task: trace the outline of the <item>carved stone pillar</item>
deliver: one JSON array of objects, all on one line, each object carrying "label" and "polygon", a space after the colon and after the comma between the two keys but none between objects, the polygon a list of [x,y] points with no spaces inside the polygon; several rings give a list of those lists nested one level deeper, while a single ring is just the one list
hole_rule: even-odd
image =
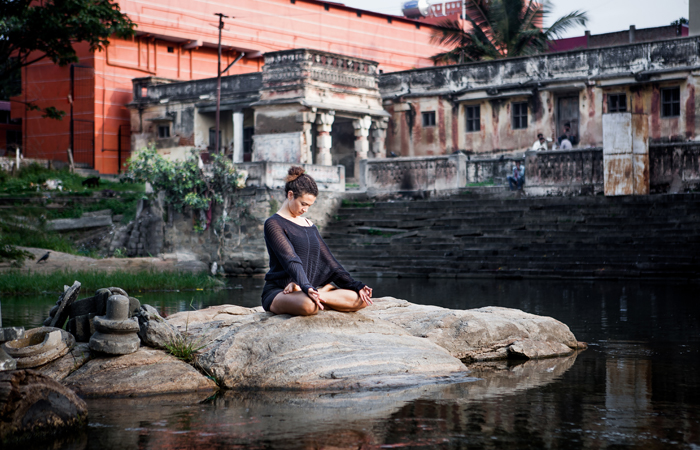
[{"label": "carved stone pillar", "polygon": [[301,148],[300,163],[305,164],[313,164],[312,149],[312,129],[317,115],[313,112],[302,112],[304,113],[297,114],[296,121],[302,124],[302,139]]},{"label": "carved stone pillar", "polygon": [[315,122],[317,126],[317,148],[318,152],[316,158],[316,163],[322,165],[332,165],[331,151],[332,141],[331,135],[332,125],[334,121],[334,111],[328,111],[330,112],[316,114],[316,118]]},{"label": "carved stone pillar", "polygon": [[388,118],[380,118],[372,121],[372,127],[370,131],[371,141],[371,150],[375,158],[386,158],[386,131],[388,124]]},{"label": "carved stone pillar", "polygon": [[369,144],[368,139],[369,131],[372,121],[370,116],[365,116],[359,119],[353,120],[353,124],[355,137],[355,150],[356,154],[354,168],[354,177],[357,178],[360,170],[360,161],[368,158]]}]

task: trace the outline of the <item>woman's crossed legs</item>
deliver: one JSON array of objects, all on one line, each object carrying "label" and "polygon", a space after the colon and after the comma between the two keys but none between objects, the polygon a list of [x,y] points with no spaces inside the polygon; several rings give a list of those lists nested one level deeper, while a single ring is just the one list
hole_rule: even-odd
[{"label": "woman's crossed legs", "polygon": [[[278,294],[273,300],[269,310],[275,314],[286,314],[304,316],[313,315],[318,313],[319,307],[315,301],[304,293],[296,284],[290,283],[294,286],[287,286],[284,291]],[[327,285],[317,291],[323,306],[337,311],[346,312],[354,312],[363,308],[367,305],[361,298],[359,294],[354,291],[345,289],[338,289],[330,285]]]}]

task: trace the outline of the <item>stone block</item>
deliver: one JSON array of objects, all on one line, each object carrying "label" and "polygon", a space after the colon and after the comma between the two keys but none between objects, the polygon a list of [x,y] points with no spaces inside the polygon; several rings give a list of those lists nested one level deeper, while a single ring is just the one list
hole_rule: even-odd
[{"label": "stone block", "polygon": [[47,229],[55,231],[66,231],[84,229],[101,227],[112,226],[112,221],[111,216],[97,216],[95,217],[83,217],[76,219],[56,219],[47,222]]},{"label": "stone block", "polygon": [[177,329],[161,316],[155,308],[149,305],[142,305],[138,315],[139,329],[138,334],[144,345],[156,348],[166,348],[166,345],[176,340],[180,335]]}]

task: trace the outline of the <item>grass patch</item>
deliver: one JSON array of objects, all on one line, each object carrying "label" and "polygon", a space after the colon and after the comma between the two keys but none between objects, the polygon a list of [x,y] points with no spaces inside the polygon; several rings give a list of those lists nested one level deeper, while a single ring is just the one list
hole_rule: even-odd
[{"label": "grass patch", "polygon": [[466,187],[477,187],[490,186],[494,186],[495,184],[493,178],[488,179],[482,182],[474,183],[467,183]]},{"label": "grass patch", "polygon": [[62,170],[54,170],[45,168],[38,164],[34,163],[22,166],[14,176],[0,170],[0,194],[17,195],[36,195],[37,191],[43,191],[41,185],[49,179],[57,179],[62,181],[63,191],[51,191],[52,194],[71,193],[71,195],[90,195],[95,191],[109,189],[118,192],[126,191],[143,193],[145,189],[145,184],[130,184],[118,182],[113,182],[101,179],[98,188],[89,188],[82,185],[85,177],[70,172],[67,168]]},{"label": "grass patch", "polygon": [[19,221],[12,222],[8,220],[4,220],[0,219],[0,245],[20,246],[47,249],[72,254],[79,254],[79,250],[77,250],[71,241],[57,233],[44,230],[41,226],[37,228],[29,228],[25,226]]},{"label": "grass patch", "polygon": [[222,281],[211,277],[205,272],[197,274],[176,272],[166,272],[148,271],[136,272],[116,271],[111,273],[92,271],[66,271],[47,274],[35,273],[16,270],[9,271],[0,273],[0,294],[17,295],[28,294],[39,294],[45,292],[63,292],[63,285],[70,285],[76,280],[82,283],[81,291],[90,293],[102,288],[117,285],[131,294],[141,291],[203,289],[219,288],[225,285]]},{"label": "grass patch", "polygon": [[342,207],[373,207],[376,205],[372,202],[361,202],[343,199],[341,203]]},{"label": "grass patch", "polygon": [[202,339],[196,339],[190,336],[180,334],[165,345],[167,351],[178,359],[188,363],[192,362],[195,354],[207,345],[202,344]]}]

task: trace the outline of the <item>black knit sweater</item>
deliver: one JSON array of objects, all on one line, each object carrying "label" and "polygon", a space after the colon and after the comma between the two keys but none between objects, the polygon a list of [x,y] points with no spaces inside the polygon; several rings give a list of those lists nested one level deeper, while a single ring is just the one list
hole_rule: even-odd
[{"label": "black knit sweater", "polygon": [[348,289],[358,292],[366,285],[361,282],[354,280],[334,257],[320,235],[316,226],[301,226],[276,214],[266,220],[264,227],[264,236],[270,260],[270,269],[264,279],[283,288],[291,282],[295,282],[308,295],[308,288],[317,288],[333,282],[341,289]]}]

